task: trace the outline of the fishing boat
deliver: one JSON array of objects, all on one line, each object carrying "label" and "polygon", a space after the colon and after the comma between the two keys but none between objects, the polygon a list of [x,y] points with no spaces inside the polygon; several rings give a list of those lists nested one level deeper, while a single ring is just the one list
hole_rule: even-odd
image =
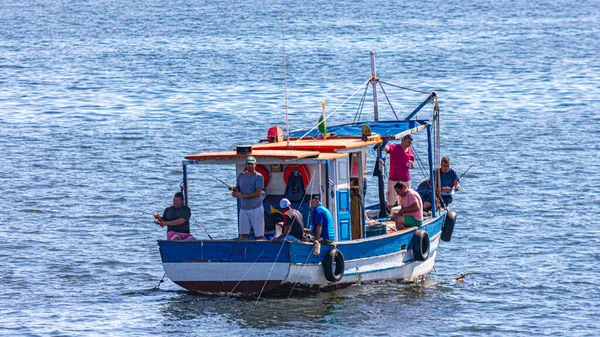
[{"label": "fishing boat", "polygon": [[[434,197],[432,211],[426,215],[422,226],[397,231],[387,212],[384,189],[384,171],[381,167],[384,143],[398,140],[410,133],[425,132],[427,136],[427,170],[431,185],[430,195],[439,195],[439,178],[434,176],[434,163],[439,163],[439,111],[438,98],[435,92],[427,92],[428,97],[403,119],[380,120],[376,86],[384,84],[376,75],[374,53],[371,51],[371,75],[361,88],[372,88],[374,120],[323,127],[330,116],[322,116],[318,125],[308,129],[283,133],[280,128],[271,129],[272,133],[255,144],[221,152],[209,152],[187,155],[183,161],[183,180],[181,186],[186,206],[189,194],[188,177],[193,168],[204,165],[235,165],[238,174],[244,170],[245,158],[251,155],[257,160],[257,170],[266,178],[263,203],[266,218],[280,211],[279,202],[284,196],[291,173],[301,172],[305,193],[299,200],[292,200],[292,206],[303,214],[307,228],[311,225],[309,195],[319,195],[324,205],[332,214],[335,226],[335,240],[321,244],[318,255],[312,242],[300,242],[260,240],[241,240],[235,235],[228,239],[177,241],[158,240],[165,274],[176,284],[190,291],[205,294],[223,294],[246,295],[324,291],[359,284],[387,281],[413,281],[426,278],[433,269],[440,242],[450,240],[457,215],[444,206],[437,205]],[[373,175],[377,177],[379,202],[366,206],[364,198],[368,150],[374,151],[377,162]],[[431,119],[417,119],[418,112],[430,103],[433,107]],[[230,221],[238,221],[234,215]]]}]

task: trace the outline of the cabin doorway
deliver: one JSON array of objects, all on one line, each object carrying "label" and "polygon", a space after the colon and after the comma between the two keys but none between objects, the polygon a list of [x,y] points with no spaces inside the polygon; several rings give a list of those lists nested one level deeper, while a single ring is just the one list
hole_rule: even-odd
[{"label": "cabin doorway", "polygon": [[349,153],[350,165],[350,189],[351,211],[351,217],[352,239],[358,239],[363,237],[363,218],[364,210],[363,212],[364,202],[364,185],[366,177],[365,165],[366,153],[360,151]]}]

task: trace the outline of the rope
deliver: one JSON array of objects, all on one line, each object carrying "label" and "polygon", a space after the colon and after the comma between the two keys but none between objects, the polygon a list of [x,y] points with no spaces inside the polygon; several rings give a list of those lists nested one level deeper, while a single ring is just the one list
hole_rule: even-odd
[{"label": "rope", "polygon": [[401,89],[415,92],[419,93],[426,94],[430,95],[431,93],[432,92],[427,92],[413,89],[396,85],[381,81],[378,82],[394,87]]},{"label": "rope", "polygon": [[326,123],[324,122],[328,119],[342,107],[347,102],[352,98],[353,98],[356,93],[360,90],[362,89],[362,87],[371,81],[370,77],[365,83],[360,86],[358,90],[357,90],[341,104],[330,114],[324,118],[321,122],[318,123],[308,131],[302,136],[293,143],[295,143],[299,142],[301,140],[318,127],[321,123]]},{"label": "rope", "polygon": [[162,283],[167,273],[165,272],[163,276],[159,282],[152,290],[156,290],[159,289],[160,284]]}]

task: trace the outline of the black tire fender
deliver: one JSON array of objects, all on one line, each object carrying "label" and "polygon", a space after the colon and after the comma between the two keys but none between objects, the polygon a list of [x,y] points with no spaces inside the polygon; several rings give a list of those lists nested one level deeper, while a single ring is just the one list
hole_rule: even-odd
[{"label": "black tire fender", "polygon": [[337,282],[341,280],[344,274],[344,258],[341,252],[334,248],[327,253],[323,261],[324,274],[326,279],[331,282]]},{"label": "black tire fender", "polygon": [[441,240],[445,242],[449,242],[451,239],[453,232],[454,227],[456,220],[456,216],[457,218],[456,212],[452,211],[453,210],[448,210],[446,216],[445,221],[442,227]]},{"label": "black tire fender", "polygon": [[416,261],[424,261],[428,258],[429,254],[430,243],[428,233],[423,230],[417,230],[414,235],[412,239],[412,247],[413,255]]}]

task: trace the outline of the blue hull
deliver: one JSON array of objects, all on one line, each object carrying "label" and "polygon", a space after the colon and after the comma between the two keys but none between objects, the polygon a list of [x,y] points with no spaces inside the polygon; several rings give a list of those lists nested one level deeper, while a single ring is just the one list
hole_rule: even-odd
[{"label": "blue hull", "polygon": [[[418,230],[427,231],[430,242],[429,257],[424,261],[416,261],[412,252],[415,229],[348,241],[338,242],[332,245],[323,244],[319,255],[313,254],[313,245],[309,243],[225,240],[195,241],[158,241],[164,268],[171,280],[188,290],[203,293],[232,293],[251,294],[261,292],[287,291],[292,288],[299,289],[324,290],[342,287],[357,283],[388,280],[410,280],[427,275],[433,266],[441,230],[446,214],[442,213],[438,218],[428,221]],[[323,277],[323,262],[331,249],[337,249],[342,253],[345,264],[344,275],[339,282],[331,282]]]}]

